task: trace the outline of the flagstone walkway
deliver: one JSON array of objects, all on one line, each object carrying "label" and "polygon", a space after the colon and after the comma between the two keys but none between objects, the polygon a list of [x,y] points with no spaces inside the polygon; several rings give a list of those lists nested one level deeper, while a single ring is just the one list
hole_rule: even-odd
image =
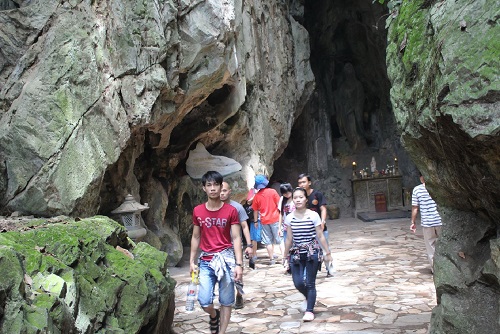
[{"label": "flagstone walkway", "polygon": [[[317,301],[314,311],[317,318],[312,322],[303,322],[299,309],[303,298],[294,287],[290,275],[285,275],[283,267],[278,264],[270,266],[264,248],[258,250],[259,259],[255,270],[244,268],[245,307],[239,310],[233,310],[227,333],[234,334],[258,333],[262,334],[315,333],[362,334],[374,334],[427,333],[431,315],[431,309],[436,305],[435,290],[425,251],[421,228],[414,234],[409,231],[409,219],[385,220],[366,223],[354,218],[328,220],[329,237],[336,273],[327,279],[325,270],[319,272],[317,282]],[[179,267],[170,268],[171,275],[177,281],[176,294],[176,308],[173,327],[174,333],[181,334],[210,333],[208,326],[208,317],[197,303],[195,311],[188,313],[184,311],[189,272],[187,261]]]}]

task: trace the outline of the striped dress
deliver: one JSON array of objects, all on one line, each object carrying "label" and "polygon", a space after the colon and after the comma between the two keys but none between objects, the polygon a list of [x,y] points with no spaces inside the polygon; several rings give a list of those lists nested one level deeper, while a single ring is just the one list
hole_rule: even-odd
[{"label": "striped dress", "polygon": [[412,206],[418,206],[420,210],[421,224],[423,227],[427,227],[442,226],[441,218],[437,210],[437,206],[435,202],[431,197],[425,187],[425,184],[420,184],[413,189],[412,196]]}]

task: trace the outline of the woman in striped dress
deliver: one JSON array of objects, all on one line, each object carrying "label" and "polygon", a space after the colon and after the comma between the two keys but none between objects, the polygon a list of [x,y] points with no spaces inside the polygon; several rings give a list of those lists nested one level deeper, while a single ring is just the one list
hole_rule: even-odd
[{"label": "woman in striped dress", "polygon": [[[305,189],[301,188],[295,188],[292,195],[295,206],[295,211],[287,215],[285,219],[285,223],[287,227],[287,238],[285,244],[285,254],[290,253],[290,265],[293,281],[297,290],[304,295],[307,304],[303,318],[303,321],[310,321],[314,320],[314,315],[313,310],[316,300],[316,275],[323,256],[320,244],[327,252],[325,255],[325,261],[332,261],[331,254],[329,247],[321,227],[321,219],[317,212],[307,209],[307,194]],[[306,273],[306,279],[304,282],[304,270]]]}]

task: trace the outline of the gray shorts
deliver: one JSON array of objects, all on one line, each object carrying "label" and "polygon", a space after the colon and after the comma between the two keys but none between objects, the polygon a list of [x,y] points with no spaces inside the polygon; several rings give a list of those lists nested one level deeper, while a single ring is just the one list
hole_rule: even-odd
[{"label": "gray shorts", "polygon": [[282,240],[282,238],[279,234],[279,222],[275,222],[277,223],[267,224],[262,224],[262,230],[261,234],[262,238],[261,243],[265,245],[274,244],[280,244]]}]

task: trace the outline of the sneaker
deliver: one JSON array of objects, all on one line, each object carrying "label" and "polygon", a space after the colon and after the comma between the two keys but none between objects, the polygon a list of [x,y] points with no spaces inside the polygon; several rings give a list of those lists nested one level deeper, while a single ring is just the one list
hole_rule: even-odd
[{"label": "sneaker", "polygon": [[300,308],[298,309],[302,312],[306,312],[307,308],[307,300],[304,300],[301,304]]},{"label": "sneaker", "polygon": [[274,259],[271,259],[270,261],[270,265],[275,265],[275,263],[276,263]]},{"label": "sneaker", "polygon": [[313,313],[311,312],[305,312],[302,320],[305,322],[309,322],[314,320],[315,317]]},{"label": "sneaker", "polygon": [[236,297],[236,301],[234,307],[234,309],[242,309],[244,306],[243,298],[241,294],[240,296],[239,293]]},{"label": "sneaker", "polygon": [[274,254],[273,255],[273,259],[277,259],[278,257],[278,255]]}]

